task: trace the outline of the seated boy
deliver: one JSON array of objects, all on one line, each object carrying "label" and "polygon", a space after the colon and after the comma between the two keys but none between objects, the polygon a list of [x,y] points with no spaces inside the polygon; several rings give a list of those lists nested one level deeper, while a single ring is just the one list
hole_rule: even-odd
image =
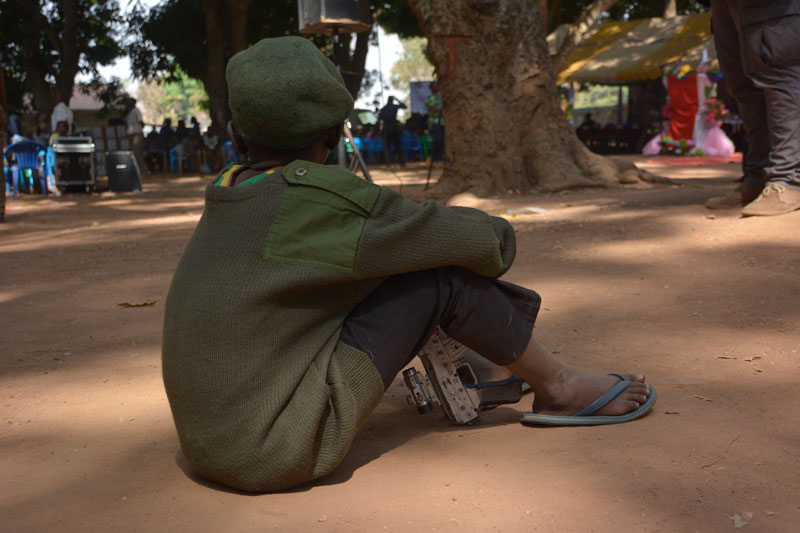
[{"label": "seated boy", "polygon": [[226,71],[233,122],[227,128],[238,152],[248,154],[250,161],[227,168],[216,182],[206,188],[206,209],[181,259],[167,299],[163,345],[163,379],[186,460],[199,475],[244,491],[286,490],[329,473],[342,460],[361,425],[400,370],[416,355],[437,326],[497,365],[501,365],[529,383],[535,394],[534,412],[569,419],[611,388],[613,392],[591,410],[598,421],[627,421],[649,412],[655,396],[640,374],[622,376],[585,373],[563,365],[530,336],[541,299],[533,291],[495,279],[508,270],[515,255],[514,231],[506,221],[473,209],[409,202],[392,190],[366,182],[342,167],[319,165],[338,142],[354,103],[334,65],[309,41],[295,36],[264,40],[231,58]]}]

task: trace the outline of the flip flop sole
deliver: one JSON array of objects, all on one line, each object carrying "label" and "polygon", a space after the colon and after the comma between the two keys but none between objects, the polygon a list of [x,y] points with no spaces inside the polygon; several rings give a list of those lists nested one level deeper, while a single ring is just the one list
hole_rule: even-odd
[{"label": "flip flop sole", "polygon": [[583,426],[616,424],[634,421],[645,416],[651,412],[656,402],[657,396],[655,388],[650,384],[650,394],[646,402],[642,404],[635,410],[622,415],[612,416],[574,416],[548,415],[529,412],[522,414],[521,423],[525,424],[547,426]]}]

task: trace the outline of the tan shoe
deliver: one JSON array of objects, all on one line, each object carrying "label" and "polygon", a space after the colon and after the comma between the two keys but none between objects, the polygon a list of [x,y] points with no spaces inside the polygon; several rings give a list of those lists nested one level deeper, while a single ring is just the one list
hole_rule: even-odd
[{"label": "tan shoe", "polygon": [[745,183],[743,183],[733,191],[723,196],[708,199],[705,203],[706,207],[710,209],[727,209],[740,208],[746,205],[756,199],[761,191],[761,189]]},{"label": "tan shoe", "polygon": [[800,208],[800,190],[791,189],[777,183],[768,183],[756,200],[751,202],[742,209],[742,215],[747,216],[769,216],[786,214]]}]

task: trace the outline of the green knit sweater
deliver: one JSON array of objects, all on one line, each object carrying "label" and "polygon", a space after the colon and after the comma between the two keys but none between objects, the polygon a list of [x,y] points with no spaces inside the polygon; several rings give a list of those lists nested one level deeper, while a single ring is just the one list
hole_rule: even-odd
[{"label": "green knit sweater", "polygon": [[327,474],[342,460],[358,429],[384,393],[381,378],[365,353],[339,342],[342,324],[351,310],[389,275],[449,265],[462,266],[482,275],[496,277],[508,270],[515,253],[513,229],[506,221],[473,209],[409,202],[390,189],[368,183],[342,168],[297,161],[253,184],[234,187],[207,186],[205,210],[179,264],[168,295],[163,338],[163,379],[184,455],[197,474],[241,490],[264,491],[287,489]]}]

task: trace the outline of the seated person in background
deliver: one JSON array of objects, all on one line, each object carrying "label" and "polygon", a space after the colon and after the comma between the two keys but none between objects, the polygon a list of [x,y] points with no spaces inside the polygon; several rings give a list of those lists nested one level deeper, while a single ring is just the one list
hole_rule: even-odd
[{"label": "seated person in background", "polygon": [[224,155],[218,135],[214,134],[209,127],[202,136],[203,148],[207,164],[210,170],[216,172],[220,170],[224,165]]},{"label": "seated person in background", "polygon": [[513,227],[505,220],[475,209],[409,202],[394,190],[367,182],[342,167],[320,165],[339,143],[354,102],[335,66],[309,40],[299,37],[266,38],[231,58],[226,70],[232,116],[227,129],[238,152],[248,154],[248,161],[228,167],[217,180],[206,187],[206,208],[183,254],[169,290],[165,312],[162,360],[165,387],[185,459],[199,475],[240,490],[267,491],[289,489],[328,474],[343,460],[360,427],[398,373],[417,354],[438,325],[453,338],[525,380],[534,390],[537,416],[592,425],[633,420],[651,411],[656,396],[641,374],[610,375],[585,372],[565,366],[531,336],[541,300],[534,291],[496,279],[509,269],[516,251]]},{"label": "seated person in background", "polygon": [[47,126],[45,121],[40,121],[36,128],[33,136],[33,140],[43,145],[48,145],[50,135],[47,131]]},{"label": "seated person in background", "polygon": [[176,144],[175,135],[175,130],[171,126],[171,118],[165,118],[158,134],[158,146],[164,151],[168,152]]},{"label": "seated person in background", "polygon": [[583,121],[577,129],[593,129],[598,127],[598,125],[593,119],[591,113],[586,113]]},{"label": "seated person in background", "polygon": [[165,151],[161,145],[158,133],[156,131],[154,127],[145,138],[144,147],[145,162],[149,171],[153,172],[157,170],[164,171],[164,153]]},{"label": "seated person in background", "polygon": [[56,128],[55,132],[50,135],[48,143],[51,147],[55,143],[58,138],[63,136],[67,136],[69,132],[69,126],[67,122],[63,120],[57,122]]},{"label": "seated person in background", "polygon": [[188,135],[189,128],[188,130],[185,120],[180,119],[177,125],[176,132],[177,141],[182,142]]},{"label": "seated person in background", "polygon": [[[192,130],[186,129],[186,135],[178,145],[179,155],[190,163],[190,170],[197,172],[202,172],[200,153],[200,140],[198,135]],[[183,169],[179,169],[179,173],[183,171]]]}]

